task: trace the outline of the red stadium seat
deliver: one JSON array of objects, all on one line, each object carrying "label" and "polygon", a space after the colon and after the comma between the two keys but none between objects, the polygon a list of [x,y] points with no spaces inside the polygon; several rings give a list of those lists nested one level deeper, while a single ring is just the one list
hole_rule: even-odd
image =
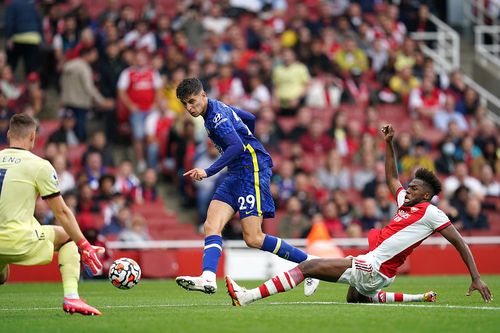
[{"label": "red stadium seat", "polygon": [[38,130],[36,143],[35,147],[39,148],[43,148],[47,142],[51,134],[57,130],[60,126],[61,123],[59,119],[54,119],[52,120],[45,120],[41,121],[40,125]]},{"label": "red stadium seat", "polygon": [[69,162],[73,172],[75,173],[79,172],[80,169],[82,165],[82,159],[83,155],[88,148],[89,147],[85,144],[80,144],[75,146],[71,146],[68,150],[67,156],[68,162]]}]

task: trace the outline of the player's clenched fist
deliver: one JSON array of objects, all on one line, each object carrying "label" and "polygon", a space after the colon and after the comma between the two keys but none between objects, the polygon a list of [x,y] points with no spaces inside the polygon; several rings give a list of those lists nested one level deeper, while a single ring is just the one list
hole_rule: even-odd
[{"label": "player's clenched fist", "polygon": [[392,141],[395,132],[394,129],[391,124],[387,124],[382,127],[382,133],[384,134],[384,138],[386,142],[388,142]]},{"label": "player's clenched fist", "polygon": [[187,176],[191,178],[192,180],[199,181],[207,177],[206,171],[203,169],[199,168],[195,168],[193,169],[188,171],[182,176]]},{"label": "player's clenched fist", "polygon": [[98,260],[97,254],[102,254],[106,250],[102,247],[96,246],[92,246],[86,239],[82,239],[76,243],[79,250],[81,256],[81,260],[87,273],[92,276],[101,275],[103,272],[103,267],[102,263]]}]

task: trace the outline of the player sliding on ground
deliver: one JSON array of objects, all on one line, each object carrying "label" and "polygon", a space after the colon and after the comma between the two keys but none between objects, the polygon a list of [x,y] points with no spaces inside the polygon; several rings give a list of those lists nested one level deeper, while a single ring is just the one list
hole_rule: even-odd
[{"label": "player sliding on ground", "polygon": [[[35,120],[25,114],[18,114],[11,117],[8,133],[9,147],[0,151],[0,285],[8,280],[9,264],[30,266],[47,264],[52,261],[54,250],[59,253],[58,258],[64,293],[63,310],[70,313],[80,313],[84,315],[101,315],[100,311],[86,304],[78,295],[78,282],[80,275],[80,258],[87,271],[93,275],[102,274],[102,265],[95,254],[105,249],[90,245],[81,232],[73,214],[64,201],[58,188],[58,178],[52,165],[47,161],[31,153],[35,142],[37,126]],[[42,226],[34,217],[35,204],[39,194],[44,199],[62,226]]]},{"label": "player sliding on ground", "polygon": [[[273,163],[271,157],[261,144],[254,136],[255,116],[247,112],[213,99],[208,98],[200,81],[195,78],[189,78],[182,81],[177,88],[176,93],[188,113],[194,117],[202,116],[209,136],[222,155],[207,169],[194,168],[184,174],[196,181],[212,176],[227,166],[228,170],[226,177],[216,190],[208,209],[206,220],[204,224],[205,240],[203,259],[202,275],[194,277],[186,276],[177,277],[176,282],[183,288],[211,294],[216,292],[216,273],[222,250],[222,241],[221,232],[228,221],[239,211],[244,241],[250,247],[273,253],[285,259],[298,263],[308,260],[308,255],[277,237],[264,234],[261,227],[264,218],[274,218],[275,209],[270,189],[270,182]],[[309,279],[304,285],[304,293],[308,296],[314,292],[319,282],[315,279]]]},{"label": "player sliding on ground", "polygon": [[444,213],[430,203],[432,197],[440,192],[441,188],[440,182],[433,173],[425,169],[416,170],[415,178],[410,182],[407,191],[403,188],[399,180],[395,162],[393,143],[394,130],[391,125],[385,125],[382,130],[386,143],[386,156],[385,167],[387,184],[396,198],[399,209],[389,225],[378,231],[369,233],[369,253],[355,257],[332,259],[315,259],[301,263],[292,270],[280,274],[255,289],[247,290],[237,285],[230,277],[226,277],[227,288],[234,306],[245,306],[259,299],[294,288],[306,278],[315,278],[326,281],[350,284],[347,295],[347,303],[375,303],[421,301],[435,301],[436,294],[432,292],[416,295],[387,292],[380,290],[390,285],[394,281],[398,267],[402,265],[409,254],[425,239],[435,232],[440,232],[456,249],[460,254],[470,273],[472,280],[467,295],[471,294],[474,290],[478,290],[486,302],[492,301],[492,296],[486,284],[481,280],[470,249]]}]

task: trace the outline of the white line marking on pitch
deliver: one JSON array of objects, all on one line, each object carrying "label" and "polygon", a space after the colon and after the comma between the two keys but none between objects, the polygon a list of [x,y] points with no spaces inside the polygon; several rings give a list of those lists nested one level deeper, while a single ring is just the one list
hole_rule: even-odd
[{"label": "white line marking on pitch", "polygon": [[[341,305],[354,306],[359,305],[363,306],[384,307],[396,307],[419,308],[428,309],[432,308],[436,309],[455,309],[478,310],[487,310],[500,311],[500,307],[474,306],[444,305],[405,304],[395,304],[393,303],[389,304],[357,303],[335,302],[309,302],[278,302],[262,303],[262,305],[272,306],[283,305]],[[179,307],[177,308],[191,307],[210,306],[214,307],[227,306],[231,306],[228,304],[146,304],[140,305],[111,305],[97,306],[100,308],[110,309],[119,308],[172,308]],[[35,311],[61,310],[61,307],[38,307],[34,308],[0,308],[0,311],[24,311],[28,310]]]},{"label": "white line marking on pitch", "polygon": [[357,303],[335,302],[323,302],[317,301],[319,302],[272,302],[266,304],[273,305],[341,305],[354,306],[359,305],[363,306],[398,307],[421,308],[433,308],[456,309],[464,309],[487,310],[493,310],[500,311],[500,307],[476,306],[470,306],[448,305],[445,304],[441,305],[411,304],[406,304],[386,303],[382,304],[378,303]]}]

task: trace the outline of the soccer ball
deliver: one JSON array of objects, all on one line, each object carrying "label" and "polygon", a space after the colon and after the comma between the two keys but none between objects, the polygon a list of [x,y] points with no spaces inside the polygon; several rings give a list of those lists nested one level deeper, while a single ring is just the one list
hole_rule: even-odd
[{"label": "soccer ball", "polygon": [[137,285],[140,279],[141,275],[141,270],[139,265],[133,259],[127,258],[121,258],[114,261],[109,270],[109,279],[114,286],[120,289],[130,289]]}]

